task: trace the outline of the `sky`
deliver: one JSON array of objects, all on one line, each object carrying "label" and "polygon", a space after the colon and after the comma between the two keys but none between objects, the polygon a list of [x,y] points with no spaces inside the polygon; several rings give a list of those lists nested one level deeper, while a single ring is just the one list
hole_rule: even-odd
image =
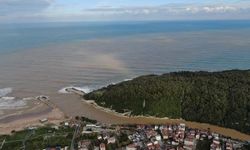
[{"label": "sky", "polygon": [[0,0],[0,22],[39,22],[74,21],[107,21],[130,20],[218,20],[241,19],[250,19],[250,0]]}]

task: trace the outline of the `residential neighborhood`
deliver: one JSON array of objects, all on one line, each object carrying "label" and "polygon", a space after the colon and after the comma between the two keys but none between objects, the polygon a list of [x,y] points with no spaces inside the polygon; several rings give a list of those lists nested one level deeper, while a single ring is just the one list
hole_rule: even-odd
[{"label": "residential neighborhood", "polygon": [[[204,130],[193,129],[188,127],[184,124],[173,124],[151,125],[114,125],[102,124],[94,120],[83,117],[76,117],[76,119],[71,119],[60,124],[59,126],[55,125],[44,125],[48,127],[42,131],[48,132],[43,134],[41,142],[45,144],[38,143],[37,145],[45,146],[40,148],[44,150],[197,150],[247,150],[249,147],[250,143],[246,141],[242,141],[223,136],[210,131],[210,129]],[[41,133],[40,128],[42,127],[30,127],[26,129],[27,133]],[[4,141],[2,141],[2,150],[4,150],[5,144],[9,150],[8,143],[13,143],[13,141],[8,141],[6,136]],[[29,134],[30,138],[26,135],[27,140],[35,140],[36,137],[41,135],[37,135],[32,138],[32,134]],[[46,144],[44,139],[50,137],[50,142]],[[65,139],[60,142],[59,138]],[[26,147],[28,147],[28,142],[26,142]],[[13,136],[19,133],[13,133]],[[1,136],[0,140],[3,139]]]},{"label": "residential neighborhood", "polygon": [[[209,129],[204,131],[195,129],[188,128],[185,124],[177,124],[155,125],[124,125],[104,126],[93,124],[88,124],[83,127],[82,135],[96,136],[96,139],[85,139],[78,142],[78,149],[82,150],[93,149],[98,150],[96,149],[104,150],[109,149],[140,150],[138,149],[145,150],[190,150],[201,149],[206,148],[200,143],[208,143],[210,150],[228,150],[241,149],[246,142],[231,139],[215,133],[209,131]],[[121,136],[123,136],[123,140],[121,142]]]}]

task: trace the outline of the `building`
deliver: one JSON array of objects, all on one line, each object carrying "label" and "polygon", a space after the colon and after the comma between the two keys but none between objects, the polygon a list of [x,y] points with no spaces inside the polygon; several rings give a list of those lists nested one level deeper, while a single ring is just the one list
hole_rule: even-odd
[{"label": "building", "polygon": [[233,144],[228,142],[226,144],[226,150],[233,150]]},{"label": "building", "polygon": [[182,123],[179,125],[179,130],[184,131],[185,131],[186,125]]},{"label": "building", "polygon": [[161,147],[158,141],[154,141],[154,144],[155,150],[160,150],[161,148]]},{"label": "building", "polygon": [[90,140],[81,140],[83,141],[79,141],[78,144],[78,149],[81,150],[88,150],[90,148],[91,142]]},{"label": "building", "polygon": [[47,122],[49,120],[46,118],[42,119],[40,119],[40,122],[43,123]]},{"label": "building", "polygon": [[154,150],[155,149],[155,145],[154,147],[153,143],[149,142],[148,144],[147,142],[147,149],[150,150]]},{"label": "building", "polygon": [[137,150],[137,148],[135,144],[131,144],[127,146],[126,145],[126,150]]},{"label": "building", "polygon": [[155,137],[157,141],[161,141],[162,139],[161,135],[156,135]]},{"label": "building", "polygon": [[106,145],[103,143],[101,143],[99,147],[100,147],[100,150],[106,150]]},{"label": "building", "polygon": [[156,131],[152,130],[147,130],[146,133],[147,138],[155,137],[158,133]]},{"label": "building", "polygon": [[108,139],[108,144],[111,144],[109,143],[114,144],[116,142],[116,138],[115,137],[111,137],[109,138]]},{"label": "building", "polygon": [[184,149],[188,150],[192,150],[195,149],[195,144],[196,146],[195,142],[195,139],[193,138],[186,138],[184,141],[184,147],[183,145]]},{"label": "building", "polygon": [[221,150],[222,149],[220,144],[221,144],[218,137],[216,137],[215,139],[214,137],[212,144],[210,146],[210,150]]}]

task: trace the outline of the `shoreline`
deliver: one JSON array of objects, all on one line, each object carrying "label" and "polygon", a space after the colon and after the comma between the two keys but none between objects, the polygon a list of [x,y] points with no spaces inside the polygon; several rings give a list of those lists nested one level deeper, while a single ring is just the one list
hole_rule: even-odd
[{"label": "shoreline", "polygon": [[[84,116],[88,114],[81,114],[81,115],[98,121],[102,123],[111,124],[178,124],[183,123],[187,125],[188,127],[196,129],[205,130],[209,129],[213,132],[236,139],[246,141],[250,141],[250,135],[231,129],[205,123],[201,123],[197,122],[187,121],[183,119],[171,119],[167,117],[161,118],[156,117],[152,116],[128,116],[127,113],[119,113],[112,109],[103,107],[99,105],[93,100],[85,100],[83,97],[84,92],[74,92],[74,90],[67,94],[72,94],[80,96],[79,102],[88,107],[91,111],[90,116]],[[35,126],[43,126],[44,124],[40,123],[39,119],[43,119],[45,118],[49,120],[45,124],[50,123],[57,124],[67,119],[66,114],[58,107],[50,101],[45,101],[47,102],[40,101],[41,103],[35,107],[32,108],[20,114],[14,114],[6,117],[0,120],[0,134],[10,134],[13,129],[17,131],[22,130],[28,127]],[[102,118],[104,116],[96,116],[92,114],[96,112],[105,116]]]},{"label": "shoreline", "polygon": [[245,141],[250,141],[250,135],[243,133],[233,129],[227,128],[222,127],[206,123],[201,123],[197,122],[187,121],[183,119],[171,119],[166,117],[162,118],[160,118],[152,116],[147,117],[145,116],[127,116],[121,113],[119,113],[115,111],[108,108],[103,107],[98,105],[94,100],[86,100],[83,98],[82,97],[82,101],[87,104],[101,111],[103,111],[110,114],[120,118],[121,119],[120,122],[113,123],[116,124],[178,124],[183,123],[187,125],[188,127],[197,129],[202,130],[206,130],[210,129],[210,131],[226,136],[230,137],[234,139],[237,139]]},{"label": "shoreline", "polygon": [[[18,131],[22,130],[28,127],[37,126],[42,126],[49,123],[58,124],[64,120],[66,119],[64,113],[59,110],[58,108],[55,108],[48,112],[42,112],[42,114],[39,113],[39,115],[36,115],[32,116],[32,114],[26,114],[28,115],[19,119],[16,119],[6,123],[0,123],[0,134],[2,135],[6,134],[10,134],[12,130]],[[41,123],[40,120],[45,118],[49,119],[48,120],[45,124]],[[14,116],[17,117],[19,116]]]},{"label": "shoreline", "polygon": [[15,114],[12,114],[4,117],[0,119],[0,124],[10,123],[17,120],[21,118],[23,119],[27,118],[36,117],[42,116],[50,113],[54,110],[50,108],[45,108],[45,109],[40,111],[24,112],[19,113]]},{"label": "shoreline", "polygon": [[[35,126],[42,126],[49,123],[58,124],[66,119],[66,115],[54,104],[49,101],[43,101],[39,99],[35,100],[38,101],[37,105],[29,109],[25,110],[5,116],[0,119],[0,135],[7,134],[11,134],[11,131],[15,130],[16,131],[24,130],[25,128]],[[46,118],[48,121],[45,123],[41,123],[40,120]]]},{"label": "shoreline", "polygon": [[33,114],[44,113],[48,113],[53,109],[50,107],[48,107],[41,102],[37,100],[36,101],[38,102],[33,102],[32,106],[31,104],[28,109],[23,109],[25,110],[18,111],[14,113],[10,113],[10,114],[0,117],[0,123],[11,122],[9,121],[16,119],[14,118],[18,118],[18,116],[25,117],[26,115],[26,117]]}]

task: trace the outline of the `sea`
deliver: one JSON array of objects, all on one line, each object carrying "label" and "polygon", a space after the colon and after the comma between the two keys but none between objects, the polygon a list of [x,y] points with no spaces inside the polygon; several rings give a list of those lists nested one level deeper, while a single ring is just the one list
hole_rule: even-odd
[{"label": "sea", "polygon": [[232,69],[250,69],[250,20],[214,20],[212,21],[140,21],[106,22],[64,22],[42,23],[26,23],[0,24],[0,115],[5,115],[5,109],[17,110],[27,106],[27,98],[42,95],[47,95],[55,104],[69,115],[75,115],[77,110],[81,109],[77,100],[68,99],[64,99],[61,95],[65,94],[63,90],[66,87],[79,87],[87,93],[98,88],[123,81],[128,80],[141,75],[152,74],[161,74],[176,71],[218,71]]}]

